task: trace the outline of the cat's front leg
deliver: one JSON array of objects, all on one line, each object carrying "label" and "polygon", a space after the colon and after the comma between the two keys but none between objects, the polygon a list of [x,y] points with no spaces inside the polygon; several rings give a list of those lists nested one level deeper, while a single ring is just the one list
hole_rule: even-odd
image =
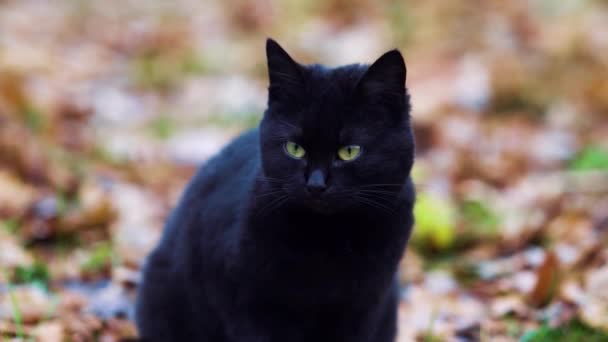
[{"label": "cat's front leg", "polygon": [[187,315],[185,303],[182,298],[177,295],[181,292],[170,285],[173,283],[168,275],[164,273],[161,268],[155,269],[149,266],[145,272],[147,281],[142,284],[139,290],[138,299],[136,309],[136,319],[141,341],[150,342],[161,342],[182,341],[190,339],[192,334],[187,325]]},{"label": "cat's front leg", "polygon": [[224,320],[226,325],[226,334],[231,342],[306,342],[306,322],[291,316],[287,313],[282,314],[278,311],[273,310],[270,306],[250,305],[238,305],[242,310],[240,312],[229,314],[229,318]]}]

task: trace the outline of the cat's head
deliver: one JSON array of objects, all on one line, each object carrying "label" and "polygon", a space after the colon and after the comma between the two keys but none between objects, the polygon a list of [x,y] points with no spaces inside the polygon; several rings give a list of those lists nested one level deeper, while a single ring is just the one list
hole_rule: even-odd
[{"label": "cat's head", "polygon": [[381,208],[390,206],[410,172],[414,156],[414,144],[409,115],[410,109],[409,96],[405,87],[406,69],[404,61],[399,51],[393,50],[386,53],[370,65],[348,65],[336,68],[329,68],[319,65],[303,65],[295,62],[274,40],[268,39],[266,46],[270,84],[269,89],[268,107],[260,126],[260,137],[263,175],[273,190],[279,192],[288,202],[307,207],[319,212],[332,212],[355,207]]}]

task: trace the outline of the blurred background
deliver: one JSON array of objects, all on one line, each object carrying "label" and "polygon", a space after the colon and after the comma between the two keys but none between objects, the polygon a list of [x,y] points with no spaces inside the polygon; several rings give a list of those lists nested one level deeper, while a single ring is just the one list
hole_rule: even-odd
[{"label": "blurred background", "polygon": [[389,48],[400,48],[406,58],[417,142],[417,159],[413,174],[419,192],[416,229],[402,266],[403,299],[400,308],[400,341],[608,341],[608,15],[608,1],[592,0],[385,1],[357,0],[172,1],[0,0],[0,340],[75,341],[114,341],[137,334],[130,320],[142,262],[161,234],[164,220],[195,168],[238,133],[257,124],[265,107],[267,82],[264,46],[266,36],[276,38],[299,62],[335,65],[372,61]]}]

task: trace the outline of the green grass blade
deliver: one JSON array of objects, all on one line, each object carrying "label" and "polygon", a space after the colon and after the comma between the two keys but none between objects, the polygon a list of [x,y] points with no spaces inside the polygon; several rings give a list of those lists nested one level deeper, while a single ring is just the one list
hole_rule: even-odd
[{"label": "green grass blade", "polygon": [[22,319],[22,317],[17,298],[13,292],[13,288],[10,283],[7,271],[3,267],[2,272],[4,277],[7,281],[7,287],[8,293],[12,308],[13,320],[16,326],[16,332],[17,338],[22,339],[20,340],[25,340],[25,334]]}]

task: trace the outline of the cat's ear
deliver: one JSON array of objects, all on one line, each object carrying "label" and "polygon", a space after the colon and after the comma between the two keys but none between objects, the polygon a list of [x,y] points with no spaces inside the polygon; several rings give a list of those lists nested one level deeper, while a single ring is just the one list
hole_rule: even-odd
[{"label": "cat's ear", "polygon": [[396,97],[405,98],[406,66],[404,60],[401,54],[398,50],[394,49],[385,53],[370,66],[357,85],[359,94],[365,98],[377,98]]},{"label": "cat's ear", "polygon": [[288,53],[275,41],[269,38],[266,40],[266,49],[270,86],[269,88],[272,95],[280,90],[287,91],[290,89],[299,88],[302,84],[302,67],[290,57]]}]

